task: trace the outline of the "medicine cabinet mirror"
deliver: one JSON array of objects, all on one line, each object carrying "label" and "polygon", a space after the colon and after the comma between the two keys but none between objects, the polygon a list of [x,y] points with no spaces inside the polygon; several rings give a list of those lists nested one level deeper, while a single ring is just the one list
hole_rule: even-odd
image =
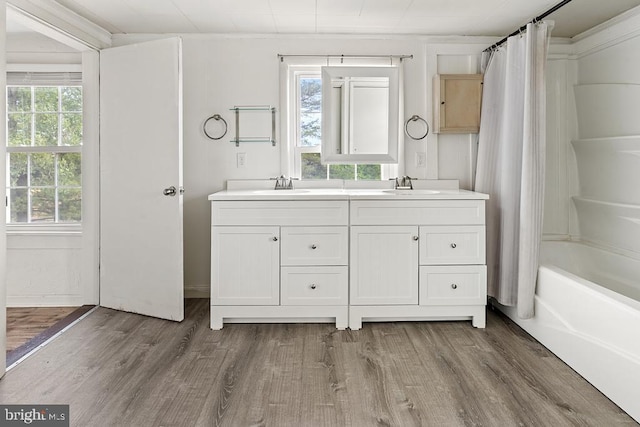
[{"label": "medicine cabinet mirror", "polygon": [[330,164],[351,163],[398,163],[399,95],[398,67],[322,67],[322,144],[321,157],[322,163]]}]

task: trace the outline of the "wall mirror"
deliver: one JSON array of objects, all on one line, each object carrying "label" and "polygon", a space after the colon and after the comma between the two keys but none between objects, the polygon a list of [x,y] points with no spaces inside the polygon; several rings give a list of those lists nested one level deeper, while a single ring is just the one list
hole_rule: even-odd
[{"label": "wall mirror", "polygon": [[399,103],[399,76],[397,67],[352,67],[328,66],[322,68],[322,138],[321,161],[326,164],[355,163],[398,163]]}]

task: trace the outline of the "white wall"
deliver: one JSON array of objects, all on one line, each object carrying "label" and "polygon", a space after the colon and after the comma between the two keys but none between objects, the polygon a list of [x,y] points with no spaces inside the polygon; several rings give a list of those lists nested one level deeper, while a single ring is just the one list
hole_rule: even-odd
[{"label": "white wall", "polygon": [[[277,54],[403,54],[415,56],[405,62],[405,92],[404,115],[409,118],[416,113],[432,123],[432,77],[439,72],[462,73],[478,73],[479,53],[493,42],[494,38],[448,38],[337,36],[193,36],[185,35],[183,47],[184,75],[184,112],[185,136],[184,140],[185,206],[185,286],[188,294],[208,295],[210,267],[210,208],[207,195],[223,189],[226,179],[269,178],[287,171],[281,163],[282,142],[279,137],[275,148],[268,144],[244,144],[237,148],[229,141],[232,136],[234,119],[229,109],[235,105],[274,105],[280,110],[279,66]],[[444,139],[432,134],[423,140],[415,141],[405,137],[405,173],[413,177],[459,179],[463,188],[471,188],[475,165],[475,135],[449,135]],[[211,141],[204,136],[201,129],[203,121],[214,113],[221,114],[230,125],[230,134],[221,141]],[[127,44],[159,36],[114,36],[114,45]],[[415,155],[417,151],[427,152],[427,167],[416,167]],[[237,152],[247,153],[245,169],[236,168]],[[278,129],[277,136],[285,134]]]},{"label": "white wall", "polygon": [[57,41],[35,32],[26,32],[24,33],[12,33],[7,35],[6,55],[7,63],[12,64],[80,64],[82,60],[81,53]]},{"label": "white wall", "polygon": [[[278,136],[278,145],[274,147],[267,143],[242,144],[238,149],[231,142],[234,119],[229,109],[235,105],[274,105],[280,110],[279,66],[277,54],[413,54],[414,58],[405,62],[405,117],[418,114],[431,122],[431,77],[438,69],[460,73],[477,72],[477,56],[469,59],[467,51],[477,52],[491,43],[482,39],[461,39],[462,43],[478,42],[452,57],[442,56],[447,46],[438,45],[439,55],[434,55],[427,42],[419,38],[385,38],[373,39],[362,37],[264,37],[184,36],[184,115],[185,247],[185,285],[188,295],[208,295],[210,268],[210,206],[206,196],[223,188],[227,179],[265,178],[277,176],[284,171],[281,161],[282,142]],[[464,187],[471,188],[472,166],[475,162],[472,138],[451,136],[449,141],[444,142],[442,151],[432,147],[439,144],[437,136],[432,135],[419,143],[405,138],[406,174],[420,178],[433,177],[460,179]],[[201,131],[203,120],[215,113],[221,114],[231,126],[230,135],[219,141],[210,141]],[[418,168],[414,165],[416,151],[428,151],[427,165],[435,165],[436,169]],[[246,168],[236,168],[236,155],[239,151],[246,153]],[[132,43],[133,38],[121,37],[114,39],[114,45]],[[278,129],[277,136],[284,134]],[[439,64],[429,64],[435,60]]]}]

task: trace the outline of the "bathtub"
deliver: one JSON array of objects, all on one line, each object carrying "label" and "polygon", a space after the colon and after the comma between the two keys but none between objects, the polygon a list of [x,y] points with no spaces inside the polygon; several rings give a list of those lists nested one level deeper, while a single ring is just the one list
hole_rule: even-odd
[{"label": "bathtub", "polygon": [[640,422],[640,400],[638,393],[640,382],[640,261],[580,243],[544,241],[541,246],[540,263],[535,300],[535,318],[524,320],[518,318],[514,308],[499,306],[510,318],[559,357],[636,420]]}]

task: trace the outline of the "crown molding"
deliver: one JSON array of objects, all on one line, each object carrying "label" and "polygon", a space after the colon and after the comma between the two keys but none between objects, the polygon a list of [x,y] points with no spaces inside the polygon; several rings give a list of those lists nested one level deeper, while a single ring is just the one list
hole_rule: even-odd
[{"label": "crown molding", "polygon": [[99,50],[111,46],[111,33],[99,26],[56,2],[43,0],[7,0],[7,17],[31,29],[80,51],[89,50]]},{"label": "crown molding", "polygon": [[578,58],[586,56],[640,35],[640,5],[584,32],[572,38],[575,53]]}]

